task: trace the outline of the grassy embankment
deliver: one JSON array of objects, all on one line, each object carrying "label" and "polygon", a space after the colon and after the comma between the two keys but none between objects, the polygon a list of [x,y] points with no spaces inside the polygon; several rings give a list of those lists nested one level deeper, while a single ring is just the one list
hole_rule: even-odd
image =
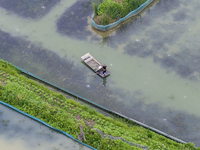
[{"label": "grassy embankment", "polygon": [[[94,9],[94,11],[95,15],[93,19],[94,20],[96,24],[101,25],[105,25],[110,24],[114,22],[115,22],[121,18],[125,17],[128,14],[132,11],[136,9],[141,6],[141,5],[147,1],[148,0],[104,0],[103,2],[98,5],[94,3],[93,5]],[[99,10],[98,8],[99,6]]]},{"label": "grassy embankment", "polygon": [[181,144],[166,138],[149,130],[133,124],[129,123],[122,119],[115,119],[107,117],[88,107],[89,106],[82,105],[74,100],[68,99],[60,94],[50,90],[45,86],[40,84],[33,80],[29,79],[22,75],[20,75],[20,71],[10,64],[0,59],[0,100],[9,104],[17,108],[22,111],[40,119],[44,121],[54,127],[70,134],[78,139],[77,133],[80,134],[81,133],[80,124],[83,128],[83,131],[85,135],[86,141],[83,142],[98,149],[105,150],[136,150],[148,148],[154,150],[156,149],[161,150],[194,150],[194,143]]}]

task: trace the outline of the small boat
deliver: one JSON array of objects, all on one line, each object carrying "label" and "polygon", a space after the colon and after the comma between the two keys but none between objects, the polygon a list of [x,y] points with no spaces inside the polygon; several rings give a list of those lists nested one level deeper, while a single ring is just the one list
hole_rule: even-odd
[{"label": "small boat", "polygon": [[103,78],[111,74],[110,73],[109,71],[106,71],[106,75],[103,75],[103,68],[102,67],[104,66],[100,64],[102,63],[100,63],[89,53],[86,54],[81,57],[81,58],[94,72]]}]

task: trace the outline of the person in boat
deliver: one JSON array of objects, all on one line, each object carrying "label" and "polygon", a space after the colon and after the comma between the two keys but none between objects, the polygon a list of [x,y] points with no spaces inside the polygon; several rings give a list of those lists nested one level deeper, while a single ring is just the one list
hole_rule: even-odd
[{"label": "person in boat", "polygon": [[107,67],[105,63],[103,67],[102,66],[103,70],[103,75],[106,76]]}]

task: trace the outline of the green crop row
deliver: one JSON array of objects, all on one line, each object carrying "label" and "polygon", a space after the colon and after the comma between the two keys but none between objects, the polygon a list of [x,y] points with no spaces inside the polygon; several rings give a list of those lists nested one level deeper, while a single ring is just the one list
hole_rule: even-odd
[{"label": "green crop row", "polygon": [[[68,99],[61,94],[55,92],[50,90],[45,86],[40,84],[33,80],[31,80],[22,75],[20,75],[20,71],[7,62],[0,60],[0,99],[5,102],[31,115],[40,119],[54,127],[70,134],[76,138],[78,138],[76,132],[81,133],[79,125],[83,126],[83,130],[87,141],[85,143],[98,149],[107,150],[142,149],[142,148],[133,146],[123,141],[125,141],[127,141],[149,147],[149,149],[156,150],[154,149],[165,150],[189,150],[187,149],[193,150],[195,145],[193,143],[181,144],[166,138],[147,129],[141,127],[134,124],[127,123],[124,119],[119,118],[115,119],[107,117],[93,109],[85,105],[82,105],[74,100]],[[95,128],[101,130],[104,134],[123,138],[124,140],[119,139],[115,140],[107,138],[103,138],[96,130],[91,130]]]}]

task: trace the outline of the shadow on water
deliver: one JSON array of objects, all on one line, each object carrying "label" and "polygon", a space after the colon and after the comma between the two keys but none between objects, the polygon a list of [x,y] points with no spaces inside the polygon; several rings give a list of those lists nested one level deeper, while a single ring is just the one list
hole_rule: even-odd
[{"label": "shadow on water", "polygon": [[92,3],[96,1],[94,0],[85,0],[81,1],[78,1],[66,10],[62,16],[58,19],[57,24],[57,29],[59,33],[66,35],[70,37],[79,39],[83,40],[87,39],[88,36],[92,35],[92,32],[87,29],[87,26],[91,24],[88,23],[88,20],[93,13],[93,8]]},{"label": "shadow on water", "polygon": [[200,60],[200,56],[199,54],[194,56],[189,55],[188,52],[189,51],[180,51],[182,52],[175,53],[169,54],[171,55],[166,55],[166,54],[161,58],[156,57],[154,58],[155,62],[161,63],[162,67],[168,69],[168,71],[175,71],[182,77],[191,79],[196,80],[198,79],[195,75],[197,72],[200,73],[199,62],[200,64],[199,58]]},{"label": "shadow on water", "polygon": [[11,13],[15,13],[20,16],[27,18],[35,19],[39,19],[40,18],[49,12],[53,6],[57,4],[61,0],[30,0],[1,0],[0,3],[0,7],[4,8]]},{"label": "shadow on water", "polygon": [[174,14],[173,19],[173,21],[183,21],[187,19],[188,17],[189,16],[185,13],[189,11],[186,9],[184,9]]},{"label": "shadow on water", "polygon": [[103,81],[103,86],[106,86],[107,80],[106,82],[106,78],[104,78]]}]

